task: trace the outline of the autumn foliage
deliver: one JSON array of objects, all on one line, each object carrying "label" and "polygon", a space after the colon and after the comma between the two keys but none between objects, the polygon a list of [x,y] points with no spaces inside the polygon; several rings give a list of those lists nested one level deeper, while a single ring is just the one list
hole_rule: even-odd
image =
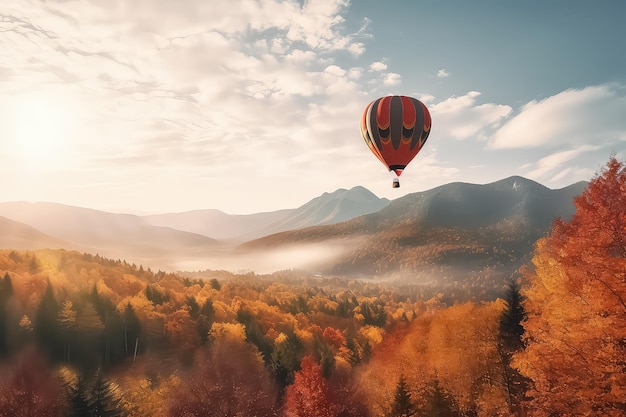
[{"label": "autumn foliage", "polygon": [[626,167],[612,157],[604,170],[593,179],[584,193],[575,199],[576,213],[570,221],[556,221],[550,236],[537,242],[533,270],[527,273],[530,283],[525,292],[527,299],[524,305],[529,318],[524,322],[526,347],[514,360],[523,373],[533,381],[532,401],[529,405],[533,415],[545,416],[556,415],[570,416],[589,415],[618,416],[626,415]]},{"label": "autumn foliage", "polygon": [[626,168],[613,157],[575,202],[577,211],[572,219],[556,221],[550,235],[537,243],[532,269],[528,267],[521,282],[500,283],[498,298],[468,301],[453,293],[439,293],[432,288],[348,279],[336,276],[316,277],[296,271],[282,271],[269,275],[243,274],[215,271],[181,274],[155,272],[125,261],[61,250],[0,250],[0,415],[85,416],[251,416],[314,417],[531,416],[626,415]]}]

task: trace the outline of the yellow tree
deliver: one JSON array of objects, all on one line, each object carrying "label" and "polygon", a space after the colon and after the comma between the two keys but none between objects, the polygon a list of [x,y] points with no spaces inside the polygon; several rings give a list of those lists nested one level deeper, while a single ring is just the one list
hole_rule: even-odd
[{"label": "yellow tree", "polygon": [[602,171],[594,177],[583,194],[575,199],[576,212],[569,222],[558,220],[553,226],[551,235],[537,243],[533,260],[535,268],[526,274],[531,284],[523,291],[527,299],[524,303],[528,316],[525,326],[526,349],[514,357],[514,361],[524,375],[532,379],[533,383],[531,410],[537,415],[590,415],[623,416],[626,412],[626,166],[612,157]]}]

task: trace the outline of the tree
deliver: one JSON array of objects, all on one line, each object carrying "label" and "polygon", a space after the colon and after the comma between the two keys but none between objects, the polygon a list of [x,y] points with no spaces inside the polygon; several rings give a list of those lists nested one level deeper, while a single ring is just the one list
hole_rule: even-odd
[{"label": "tree", "polygon": [[459,417],[462,415],[457,406],[453,397],[441,384],[438,378],[434,377],[427,388],[426,399],[426,403],[420,413],[423,417]]},{"label": "tree", "polygon": [[522,407],[522,403],[526,398],[526,394],[529,382],[527,378],[521,375],[519,371],[514,367],[511,364],[513,354],[520,351],[524,346],[523,339],[524,329],[522,324],[527,316],[523,304],[524,297],[521,293],[521,288],[517,282],[513,281],[509,285],[505,294],[505,307],[502,312],[500,319],[500,329],[498,341],[498,351],[503,370],[504,382],[506,390],[508,394],[509,410],[512,414],[517,414],[521,413]]},{"label": "tree", "polygon": [[73,417],[123,417],[125,413],[121,399],[121,394],[117,385],[104,378],[101,369],[96,370],[94,374],[88,377],[80,373],[76,373],[66,368],[61,370],[61,374],[65,381],[65,385],[69,402],[69,415]]},{"label": "tree", "polygon": [[396,390],[394,396],[394,400],[392,404],[390,414],[389,412],[388,417],[410,417],[414,416],[416,410],[404,376],[401,375],[396,386]]},{"label": "tree", "polygon": [[577,210],[570,221],[559,220],[554,223],[550,235],[537,243],[533,260],[534,269],[525,272],[530,284],[524,291],[526,300],[523,304],[529,317],[524,325],[526,348],[514,357],[514,362],[533,383],[531,408],[540,416],[555,413],[563,415],[623,415],[626,409],[626,167],[612,156],[606,166],[594,177],[585,191],[573,201]]},{"label": "tree", "polygon": [[138,350],[140,331],[141,333],[141,326],[138,318],[130,302],[128,302],[124,310],[123,318],[124,328],[124,338],[125,352],[127,356],[132,355],[135,359]]},{"label": "tree", "polygon": [[88,416],[99,417],[123,417],[125,413],[124,413],[121,402],[121,397],[118,386],[112,383],[104,378],[100,370],[96,375],[93,385],[90,392],[89,411]]},{"label": "tree", "polygon": [[57,320],[63,333],[61,337],[65,340],[64,344],[64,358],[67,362],[71,362],[71,346],[74,329],[76,325],[77,311],[73,307],[73,303],[67,298],[58,314]]},{"label": "tree", "polygon": [[198,416],[212,417],[233,416],[244,416],[267,417],[276,415],[276,400],[278,393],[270,375],[264,366],[261,356],[257,349],[245,341],[245,331],[240,324],[225,324],[212,329],[212,349],[198,349],[191,369],[181,380],[180,385],[173,387],[170,393],[167,415],[171,417]]},{"label": "tree", "polygon": [[36,313],[34,327],[36,337],[40,347],[48,354],[50,359],[57,361],[63,360],[64,354],[64,341],[60,338],[61,328],[57,320],[58,315],[60,310],[59,305],[55,298],[51,283],[48,279],[47,287]]},{"label": "tree", "polygon": [[27,351],[19,357],[16,364],[12,369],[0,371],[0,417],[29,416],[56,417],[64,416],[66,405],[63,399],[62,387],[61,382],[51,370],[40,354],[35,351]]},{"label": "tree", "polygon": [[281,333],[274,342],[274,349],[271,354],[269,367],[280,387],[284,388],[293,382],[294,372],[298,369],[301,356],[302,344],[292,331],[287,335]]},{"label": "tree", "polygon": [[9,313],[8,309],[9,301],[13,294],[13,287],[10,275],[6,272],[3,279],[0,279],[0,358],[8,354],[9,352]]},{"label": "tree", "polygon": [[335,407],[331,401],[327,384],[320,367],[311,356],[306,356],[302,359],[300,371],[295,373],[293,384],[287,387],[285,398],[284,415],[287,417],[332,417],[336,416]]},{"label": "tree", "polygon": [[522,337],[524,333],[524,329],[522,323],[526,318],[526,313],[523,304],[524,297],[521,293],[520,285],[516,281],[512,281],[508,286],[505,294],[504,299],[506,305],[502,313],[500,320],[500,333],[502,341],[507,350],[516,351],[523,347],[523,342]]}]

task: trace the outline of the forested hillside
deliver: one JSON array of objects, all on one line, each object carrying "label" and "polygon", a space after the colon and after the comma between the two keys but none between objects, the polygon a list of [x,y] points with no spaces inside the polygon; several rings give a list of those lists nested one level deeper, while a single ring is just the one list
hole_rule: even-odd
[{"label": "forested hillside", "polygon": [[282,416],[286,417],[359,416],[561,416],[588,415],[622,416],[626,411],[626,217],[626,167],[613,158],[576,201],[576,213],[570,221],[556,222],[550,235],[537,243],[533,264],[525,270],[521,284],[512,281],[496,301],[465,301],[423,286],[305,275],[293,270],[263,276],[212,271],[196,277],[171,274],[90,254],[64,250],[0,251],[0,416]]}]

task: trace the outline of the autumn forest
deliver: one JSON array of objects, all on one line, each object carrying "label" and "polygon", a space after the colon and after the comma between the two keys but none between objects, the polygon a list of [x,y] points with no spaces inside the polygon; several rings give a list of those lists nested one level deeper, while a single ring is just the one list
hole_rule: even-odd
[{"label": "autumn forest", "polygon": [[209,271],[190,275],[153,271],[148,267],[86,253],[61,250],[0,250],[0,417],[19,416],[246,416],[318,417],[501,416],[625,416],[626,408],[626,165],[612,157],[575,202],[576,212],[571,219],[555,221],[549,234],[536,242],[533,261],[522,268],[512,281],[502,282],[498,296],[480,300],[456,299],[441,288],[331,276],[314,276],[294,269],[265,275]]}]

